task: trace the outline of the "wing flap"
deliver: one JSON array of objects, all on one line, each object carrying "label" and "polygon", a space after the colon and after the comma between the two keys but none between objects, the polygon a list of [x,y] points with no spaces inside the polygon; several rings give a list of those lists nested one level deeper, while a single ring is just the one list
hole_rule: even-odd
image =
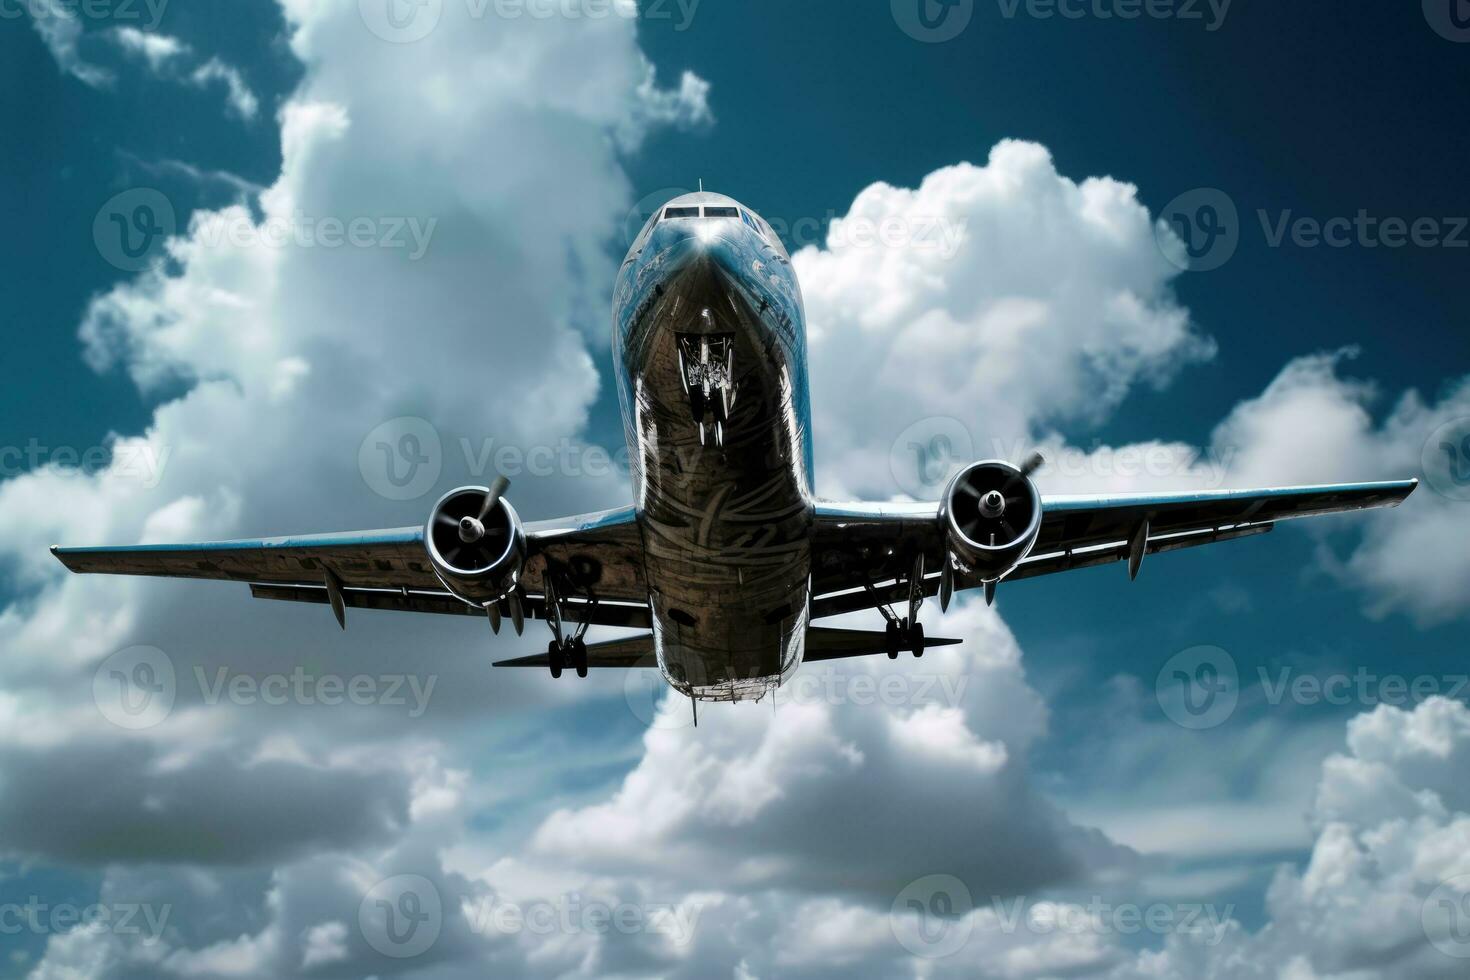
[{"label": "wing flap", "polygon": [[[345,607],[368,609],[485,617],[485,610],[469,604],[446,592],[399,589],[369,589],[343,588],[341,594]],[[651,627],[651,617],[647,605],[600,601],[595,604],[571,598],[564,600],[566,619],[573,623],[646,629]],[[324,586],[282,585],[251,583],[251,593],[254,598],[328,605],[331,597]],[[523,601],[523,609],[527,619],[545,619],[547,605],[543,596],[527,596]],[[508,604],[501,602],[501,612],[507,619],[510,614]]]},{"label": "wing flap", "polygon": [[[1119,562],[1129,558],[1130,541],[1117,541],[1100,546],[1028,557],[1005,578],[1007,582],[1075,569]],[[903,603],[908,598],[908,586],[904,583],[876,586],[871,592],[863,589],[820,597],[812,602],[812,620],[873,608],[881,604]],[[1275,525],[1267,523],[1231,528],[1150,536],[1145,545],[1145,553],[1149,555],[1269,533]],[[927,599],[938,594],[940,577],[937,573],[925,576],[922,592]],[[956,589],[978,588],[981,582],[962,580],[956,583]]]}]

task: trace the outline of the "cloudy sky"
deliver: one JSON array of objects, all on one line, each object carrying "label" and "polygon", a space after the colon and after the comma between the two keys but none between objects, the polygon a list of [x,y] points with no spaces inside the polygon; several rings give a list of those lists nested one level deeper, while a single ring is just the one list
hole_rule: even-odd
[{"label": "cloudy sky", "polygon": [[[556,0],[104,0],[0,2],[6,384],[0,387],[0,977],[879,977],[1346,978],[1463,976],[1470,961],[1470,337],[1463,285],[1470,256],[1463,114],[1470,36],[1449,0],[1368,7],[1211,2]],[[967,640],[916,661],[804,668],[773,703],[705,708],[699,728],[642,673],[557,683],[536,672],[492,673],[488,661],[537,649],[542,634],[492,639],[484,623],[355,612],[343,634],[323,608],[256,603],[241,585],[67,577],[47,545],[190,540],[416,524],[439,492],[505,468],[530,520],[628,501],[608,360],[611,277],[642,214],[700,180],[758,209],[786,238],[807,299],[820,493],[835,499],[933,499],[951,465],[1044,450],[1043,491],[1209,488],[1418,476],[1426,483],[1402,508],[1151,560],[1135,584],[1116,566],[1003,586],[996,609],[963,599],[928,629]],[[125,696],[141,680],[160,693],[145,706]]]}]

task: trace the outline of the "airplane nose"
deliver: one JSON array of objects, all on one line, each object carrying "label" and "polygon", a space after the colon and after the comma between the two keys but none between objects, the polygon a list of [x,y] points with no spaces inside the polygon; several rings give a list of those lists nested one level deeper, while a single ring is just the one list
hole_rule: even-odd
[{"label": "airplane nose", "polygon": [[735,273],[739,265],[736,237],[732,229],[722,227],[723,222],[707,219],[668,222],[656,229],[647,252],[649,259],[663,268],[667,276],[696,281],[713,276],[726,277]]}]

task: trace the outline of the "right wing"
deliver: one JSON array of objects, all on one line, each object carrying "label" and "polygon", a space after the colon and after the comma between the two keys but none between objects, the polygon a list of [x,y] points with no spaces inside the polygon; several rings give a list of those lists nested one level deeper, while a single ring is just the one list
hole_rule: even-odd
[{"label": "right wing", "polygon": [[[1418,480],[1388,482],[1165,494],[1139,493],[1108,495],[1042,495],[1042,521],[1036,542],[1025,559],[1003,578],[1009,581],[1124,560],[1136,563],[1147,555],[1267,533],[1277,521],[1397,505],[1415,489]],[[915,554],[923,554],[928,573],[921,589],[925,596],[937,595],[945,547],[936,504],[821,504],[817,506],[814,551],[814,619],[905,600],[909,587],[903,581]],[[983,583],[958,576],[955,589],[975,588]]]}]

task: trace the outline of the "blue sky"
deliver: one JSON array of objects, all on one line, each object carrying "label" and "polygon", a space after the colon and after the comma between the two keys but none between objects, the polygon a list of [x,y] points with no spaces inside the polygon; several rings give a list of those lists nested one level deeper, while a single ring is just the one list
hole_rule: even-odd
[{"label": "blue sky", "polygon": [[[789,853],[767,840],[821,802],[742,819],[702,813],[708,799],[746,791],[697,783],[648,789],[670,762],[728,764],[759,744],[778,773],[829,773],[828,741],[849,742],[873,768],[813,779],[832,799],[863,802],[885,769],[878,721],[851,703],[718,715],[699,732],[650,733],[620,684],[548,690],[544,679],[487,677],[483,629],[372,616],[369,636],[321,629],[315,609],[261,609],[227,585],[65,582],[43,550],[50,540],[190,538],[417,523],[432,497],[386,499],[358,471],[363,436],[387,418],[419,416],[457,438],[618,445],[605,316],[627,213],[645,195],[702,181],[751,205],[778,225],[805,229],[793,245],[815,326],[818,477],[824,488],[887,497],[904,489],[884,459],[904,426],[957,418],[980,450],[994,439],[1037,443],[1087,462],[1043,488],[1127,489],[1102,466],[1110,448],[1161,442],[1225,454],[1230,485],[1423,476],[1420,451],[1469,417],[1463,111],[1470,46],[1435,31],[1436,2],[1353,8],[1240,0],[1199,17],[1100,17],[1124,1],[1067,5],[1078,17],[1038,17],[1036,4],[962,0],[949,16],[971,18],[955,38],[930,44],[905,32],[906,3],[645,3],[638,18],[475,18],[409,45],[374,37],[357,3],[168,4],[156,23],[114,11],[80,20],[70,53],[39,28],[53,13],[3,18],[7,386],[0,390],[0,448],[49,447],[36,462],[6,467],[3,644],[13,665],[0,673],[0,721],[34,736],[0,759],[0,900],[87,903],[103,895],[169,904],[176,975],[212,975],[211,957],[236,960],[244,976],[424,968],[427,974],[889,975],[1008,961],[977,941],[953,958],[910,958],[888,909],[906,881],[957,874],[979,898],[1019,881],[1026,899],[1227,903],[1240,924],[1240,958],[1283,966],[1269,935],[1326,936],[1301,910],[1336,824],[1382,836],[1383,816],[1336,784],[1342,769],[1391,762],[1365,797],[1438,791],[1433,825],[1398,855],[1464,828],[1465,506],[1433,478],[1402,511],[1148,561],[1136,584],[1114,566],[1002,586],[998,619],[969,603],[943,625],[967,632],[966,652],[935,668],[977,685],[962,705],[964,737],[1006,746],[1012,766],[924,803],[981,810],[971,827],[951,813],[930,831],[934,849],[853,863],[858,886],[833,885],[820,866],[882,850],[873,826]],[[680,953],[650,943],[498,943],[465,932],[406,964],[379,957],[313,879],[347,883],[413,871],[445,890],[531,896],[568,887],[690,901],[667,855],[716,855],[746,839],[779,872],[716,880],[705,924],[740,918],[779,948],[747,961],[703,936]],[[183,677],[197,662],[255,676],[299,664],[435,665],[441,690],[426,723],[290,708],[180,711],[142,742],[96,723],[89,678],[110,653],[141,643],[166,650]],[[179,253],[153,273],[119,268],[93,238],[107,200],[149,187],[167,199],[182,238],[190,217],[242,202],[261,221],[267,187],[321,215],[404,215],[435,220],[424,261],[218,248]],[[904,207],[892,187],[987,239],[987,219],[1017,238],[923,269],[942,284],[905,298],[902,316],[867,322],[841,295],[845,275],[884,285],[883,268],[826,238],[830,220]],[[303,766],[365,806],[361,831],[315,837],[307,803],[283,816],[279,848],[158,847],[186,823],[228,834],[235,825],[210,809],[192,811],[171,794],[219,792],[202,770],[265,797],[301,774],[261,774],[258,759]],[[1154,684],[1175,655],[1203,645],[1224,649],[1241,679],[1239,707],[1220,724],[1196,732],[1176,725]],[[990,315],[1018,295],[1043,306],[1041,344],[1056,360],[939,393],[942,372],[987,347]],[[0,976],[74,964],[81,976],[147,975],[148,960],[116,934],[92,944],[54,929],[23,935]],[[1263,677],[1427,677],[1451,701],[1408,700],[1396,714],[1360,696],[1336,703],[1273,697]],[[1095,934],[1037,960],[1092,975],[1139,976],[1134,949],[1163,950],[1174,976],[1200,969],[1181,937]],[[95,848],[33,826],[89,797],[80,760],[129,754],[102,806],[143,812]],[[143,435],[173,452],[165,479],[142,490],[68,472],[58,452]],[[1284,220],[1430,219],[1438,245],[1339,247],[1271,239]],[[1236,208],[1235,250],[1218,268],[1182,272],[1168,216],[1207,202]],[[626,500],[618,477],[517,480],[527,516],[549,516]],[[1087,225],[1074,193],[1087,178],[1110,178],[1112,244],[1071,248]],[[624,828],[629,801],[682,802],[702,815],[664,834]],[[1034,845],[1058,861],[1003,868],[984,851],[1020,826],[1052,827]],[[1448,975],[1455,965],[1419,935],[1379,976]],[[949,354],[892,339],[933,316],[976,340]],[[1434,884],[1380,857],[1374,890],[1400,890],[1415,913]],[[841,921],[853,960],[782,929],[811,917]],[[616,827],[626,853],[565,845],[579,830]],[[1332,976],[1345,967],[1302,939],[1300,976]],[[1130,290],[1145,311],[1126,324],[1094,311]],[[152,62],[119,27],[171,40],[177,49]],[[1423,762],[1414,733],[1443,726],[1452,749]],[[1113,379],[1097,376],[1095,348],[1131,353]],[[912,355],[908,389],[873,366]],[[1201,480],[1189,465],[1150,477],[1149,487]],[[966,211],[1005,174],[1022,189]],[[436,490],[474,476],[448,455]],[[111,824],[60,820],[86,838]]]}]

